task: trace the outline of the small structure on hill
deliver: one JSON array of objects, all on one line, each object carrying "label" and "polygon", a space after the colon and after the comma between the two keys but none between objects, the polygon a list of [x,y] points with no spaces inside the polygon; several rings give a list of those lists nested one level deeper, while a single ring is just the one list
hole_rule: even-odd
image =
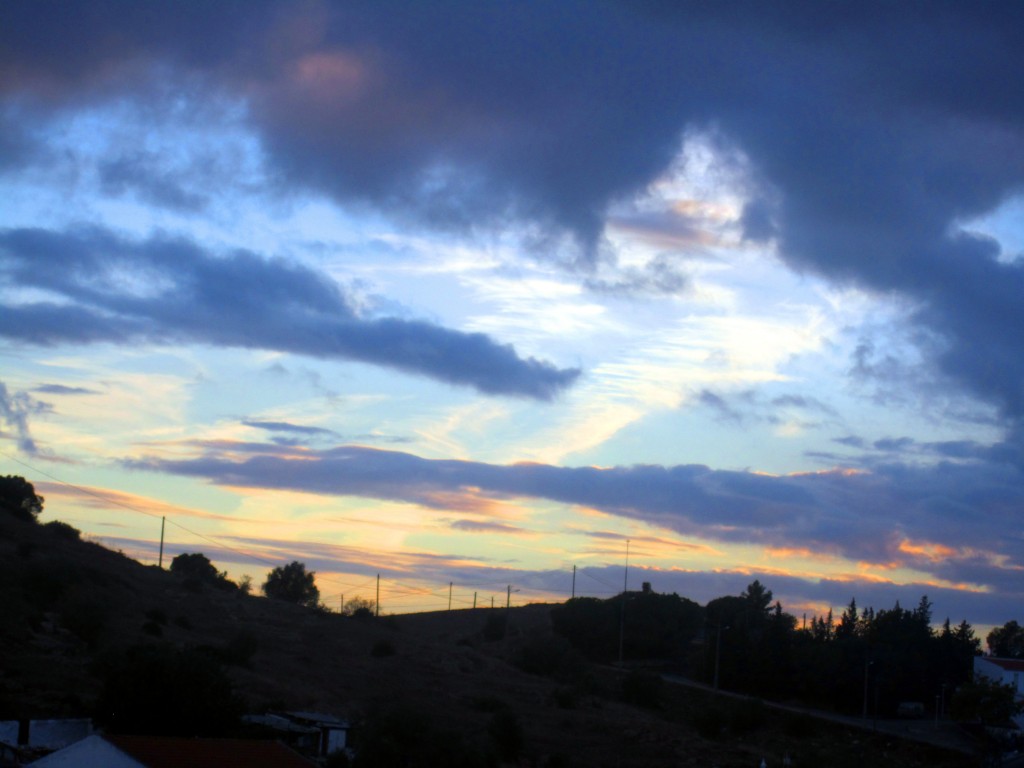
[{"label": "small structure on hill", "polygon": [[99,735],[95,734],[32,763],[32,767],[45,768],[182,768],[222,768],[229,765],[243,765],[249,768],[311,768],[316,764],[278,742],[238,739],[196,739],[164,737]]},{"label": "small structure on hill", "polygon": [[325,757],[338,751],[346,749],[350,724],[345,720],[329,714],[312,712],[294,711],[292,712],[272,712],[262,715],[249,715],[242,717],[245,722],[272,730],[277,738],[301,752],[318,757]]}]

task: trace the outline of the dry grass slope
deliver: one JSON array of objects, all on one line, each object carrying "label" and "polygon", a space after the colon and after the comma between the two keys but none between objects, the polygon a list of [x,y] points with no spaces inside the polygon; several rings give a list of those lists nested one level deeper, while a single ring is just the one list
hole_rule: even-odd
[{"label": "dry grass slope", "polygon": [[[518,751],[520,764],[560,766],[756,766],[763,754],[771,765],[780,765],[783,752],[792,752],[795,766],[970,766],[962,756],[876,738],[837,727],[716,701],[705,693],[660,684],[660,680],[585,665],[551,635],[548,605],[512,609],[503,639],[487,639],[504,611],[484,609],[363,619],[350,618],[214,588],[197,588],[164,571],[75,538],[59,527],[35,525],[0,516],[0,594],[5,613],[0,635],[0,718],[89,715],[100,691],[96,660],[138,643],[168,643],[181,648],[207,646],[221,650],[237,692],[253,712],[269,707],[325,711],[359,720],[367,713],[398,710],[428,719],[437,731],[474,743],[497,745],[509,760]],[[521,669],[525,649],[533,652],[528,658],[553,660],[540,675]],[[634,705],[622,699],[624,677],[631,681]]]}]

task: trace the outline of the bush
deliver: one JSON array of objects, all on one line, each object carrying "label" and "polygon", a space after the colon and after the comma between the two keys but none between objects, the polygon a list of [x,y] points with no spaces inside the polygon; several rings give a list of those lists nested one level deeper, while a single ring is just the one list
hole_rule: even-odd
[{"label": "bush", "polygon": [[508,708],[507,702],[495,696],[480,696],[471,700],[470,705],[474,710],[481,712],[494,713]]},{"label": "bush", "polygon": [[501,640],[505,637],[506,631],[507,618],[505,612],[497,613],[492,612],[488,614],[482,633],[485,640],[492,642]]},{"label": "bush", "polygon": [[534,633],[527,636],[516,651],[514,662],[521,670],[531,674],[553,677],[566,681],[579,679],[582,675],[584,666],[579,656],[564,638],[544,633]]},{"label": "bush", "polygon": [[371,654],[374,657],[386,657],[395,655],[396,652],[394,647],[388,640],[379,640],[372,645]]},{"label": "bush", "polygon": [[552,693],[552,701],[561,709],[575,709],[578,705],[580,697],[580,691],[576,688],[572,686],[558,686]]},{"label": "bush", "polygon": [[269,573],[262,587],[263,592],[268,598],[280,600],[312,608],[316,608],[319,604],[319,590],[315,584],[315,572],[307,571],[305,565],[298,561],[294,561],[287,565],[275,568]]},{"label": "bush", "polygon": [[730,727],[735,734],[746,734],[760,729],[766,723],[766,712],[763,702],[759,699],[749,699],[735,703],[730,713]]},{"label": "bush", "polygon": [[622,683],[622,698],[627,702],[639,706],[652,709],[658,709],[661,705],[664,692],[664,681],[659,675],[643,670],[633,670],[625,678]]},{"label": "bush", "polygon": [[227,579],[226,572],[219,572],[209,559],[201,553],[183,553],[175,557],[172,561],[170,567],[171,572],[183,579],[183,585],[189,591],[199,593],[204,586],[211,586],[219,589],[232,590],[236,588],[235,584]]},{"label": "bush", "polygon": [[726,719],[720,708],[714,705],[698,707],[691,713],[691,724],[702,739],[717,739],[722,733]]},{"label": "bush", "polygon": [[258,649],[259,643],[256,635],[244,630],[233,635],[225,645],[223,658],[225,663],[242,667],[249,667],[252,657]]},{"label": "bush", "polygon": [[55,538],[68,541],[75,541],[80,540],[81,532],[76,528],[64,522],[58,520],[54,520],[44,524],[43,528]]},{"label": "bush", "polygon": [[345,602],[342,611],[343,615],[359,618],[369,618],[375,615],[376,604],[375,601],[356,596]]},{"label": "bush", "polygon": [[163,634],[161,625],[152,621],[146,621],[142,626],[142,631],[151,636],[158,637],[162,637]]},{"label": "bush", "polygon": [[112,732],[195,737],[223,735],[236,726],[241,712],[241,707],[232,690],[231,683],[219,664],[208,655],[198,650],[179,650],[164,644],[146,644],[132,647],[122,652],[112,653],[103,666],[103,688],[95,714],[97,721]]},{"label": "bush", "polygon": [[71,632],[90,648],[96,647],[107,624],[110,609],[106,604],[91,596],[82,589],[75,589],[63,597],[58,603],[57,610],[61,625]]},{"label": "bush", "polygon": [[493,714],[488,727],[488,732],[501,758],[507,761],[513,761],[517,760],[522,750],[524,740],[523,729],[519,719],[515,712],[509,709],[504,709]]},{"label": "bush", "polygon": [[43,509],[44,498],[35,493],[34,485],[22,477],[10,475],[12,476],[0,476],[0,509],[25,522],[34,522]]}]

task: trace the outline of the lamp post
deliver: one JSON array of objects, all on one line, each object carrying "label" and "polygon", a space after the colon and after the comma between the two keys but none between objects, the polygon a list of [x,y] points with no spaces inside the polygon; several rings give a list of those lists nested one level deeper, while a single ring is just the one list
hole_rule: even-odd
[{"label": "lamp post", "polygon": [[863,710],[862,719],[866,720],[868,716],[868,701],[869,679],[869,669],[874,663],[866,658],[865,662],[864,677],[864,687]]},{"label": "lamp post", "polygon": [[715,660],[713,682],[713,690],[719,690],[719,674],[721,643],[721,635],[723,631],[730,628],[727,626],[723,626],[719,624],[717,628],[716,639],[716,645]]}]

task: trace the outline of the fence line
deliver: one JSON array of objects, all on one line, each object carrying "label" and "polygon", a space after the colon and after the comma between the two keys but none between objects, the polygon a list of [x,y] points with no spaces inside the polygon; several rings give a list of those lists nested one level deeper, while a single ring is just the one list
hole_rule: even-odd
[{"label": "fence line", "polygon": [[[452,604],[487,606],[491,599],[501,597],[501,605],[511,589],[523,598],[533,595],[538,599],[564,595],[563,600],[571,597],[571,579],[574,565],[548,571],[565,574],[565,584],[553,587],[543,586],[529,586],[516,579],[528,576],[529,572],[511,573],[500,579],[462,583],[454,577],[446,578],[434,574],[419,586],[403,584],[391,578],[381,578],[380,571],[364,580],[349,581],[326,575],[317,575],[318,587],[325,584],[340,588],[325,597],[325,603],[331,607],[341,596],[362,597],[357,592],[380,580],[381,607],[387,611],[392,600],[420,596],[424,602],[436,600],[439,605],[448,606],[450,600]],[[171,516],[152,513],[90,488],[65,481],[5,453],[0,452],[5,457],[60,485],[73,489],[80,494],[94,498],[106,505],[137,513],[172,526],[189,536],[215,546],[218,550],[235,554],[247,561],[261,563],[272,568],[280,567],[281,562],[230,544],[217,537],[201,533],[174,520]],[[602,590],[590,590],[584,594],[577,586],[577,596],[619,595],[620,589],[582,568],[578,572],[606,588]],[[105,537],[116,542],[117,538],[86,531],[89,537],[102,543]],[[189,551],[180,544],[171,542],[163,544],[167,550]],[[138,549],[132,558],[142,561],[149,559],[146,549]],[[302,542],[295,542],[298,559],[302,558]],[[156,544],[152,541],[135,539],[136,543]],[[337,562],[342,569],[333,573],[344,573],[344,562]],[[359,570],[367,570],[364,564]],[[158,558],[152,557],[155,564]]]}]

